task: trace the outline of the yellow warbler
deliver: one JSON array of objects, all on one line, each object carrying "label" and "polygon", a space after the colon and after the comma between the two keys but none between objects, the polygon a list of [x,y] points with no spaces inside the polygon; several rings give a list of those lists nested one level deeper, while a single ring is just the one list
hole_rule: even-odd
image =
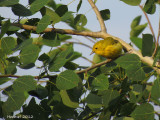
[{"label": "yellow warbler", "polygon": [[102,56],[106,58],[112,59],[116,58],[121,55],[122,51],[122,47],[123,48],[120,42],[116,40],[111,37],[107,37],[106,39],[98,41],[99,42],[95,43],[92,49],[92,53],[90,54],[95,53]]}]

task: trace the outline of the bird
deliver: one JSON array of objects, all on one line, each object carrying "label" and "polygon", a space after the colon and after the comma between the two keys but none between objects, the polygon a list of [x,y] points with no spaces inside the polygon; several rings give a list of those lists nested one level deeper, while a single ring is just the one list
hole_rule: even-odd
[{"label": "bird", "polygon": [[92,50],[91,54],[95,53],[108,59],[114,59],[120,56],[122,53],[123,46],[122,45],[119,41],[112,38],[112,37],[108,37],[103,40],[101,40],[95,43],[92,49]]}]

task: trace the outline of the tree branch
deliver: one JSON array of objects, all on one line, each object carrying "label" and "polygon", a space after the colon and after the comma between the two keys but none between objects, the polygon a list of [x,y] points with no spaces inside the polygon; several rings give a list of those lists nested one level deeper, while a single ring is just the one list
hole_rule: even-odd
[{"label": "tree branch", "polygon": [[92,7],[97,17],[100,24],[101,30],[101,31],[106,33],[107,30],[106,29],[104,22],[104,20],[103,20],[101,15],[98,9],[95,5],[93,1],[92,0],[88,0],[88,1]]},{"label": "tree branch", "polygon": [[[101,38],[102,34],[101,36],[102,33],[100,32],[96,32],[82,31],[73,30],[69,29],[65,29],[51,28],[46,28],[43,32],[43,33],[52,32],[56,32],[62,34],[69,34],[74,35],[89,36],[90,37]],[[37,27],[35,26],[25,25],[14,23],[11,24],[14,26],[15,26],[19,27],[23,29],[34,31],[36,31]]]},{"label": "tree branch", "polygon": [[[148,57],[148,56],[143,57],[140,51],[138,51],[132,47],[130,45],[119,38],[111,35],[107,33],[101,32],[95,32],[83,31],[79,31],[68,29],[59,29],[53,28],[55,29],[50,28],[46,28],[43,32],[56,32],[62,34],[68,34],[75,35],[88,36],[98,38],[103,38],[105,39],[107,37],[111,37],[119,41],[127,51],[131,52],[130,53],[138,55],[141,60],[141,61],[145,63],[151,67],[159,74],[160,74],[160,69],[158,67],[154,67],[152,66],[154,61],[152,57]],[[36,26],[25,25],[17,24],[11,24],[18,27],[19,27],[23,29],[36,31]],[[157,62],[155,66],[158,66],[159,65]]]}]

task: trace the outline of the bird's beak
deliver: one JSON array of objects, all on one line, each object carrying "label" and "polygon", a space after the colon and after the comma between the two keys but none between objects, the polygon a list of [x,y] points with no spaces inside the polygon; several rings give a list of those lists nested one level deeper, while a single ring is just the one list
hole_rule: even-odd
[{"label": "bird's beak", "polygon": [[93,51],[89,54],[91,55],[95,52]]}]

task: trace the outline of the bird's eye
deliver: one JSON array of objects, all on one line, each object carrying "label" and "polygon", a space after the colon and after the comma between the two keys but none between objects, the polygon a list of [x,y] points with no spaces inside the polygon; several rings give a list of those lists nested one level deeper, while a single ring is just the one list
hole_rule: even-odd
[{"label": "bird's eye", "polygon": [[99,49],[97,47],[94,49]]}]

